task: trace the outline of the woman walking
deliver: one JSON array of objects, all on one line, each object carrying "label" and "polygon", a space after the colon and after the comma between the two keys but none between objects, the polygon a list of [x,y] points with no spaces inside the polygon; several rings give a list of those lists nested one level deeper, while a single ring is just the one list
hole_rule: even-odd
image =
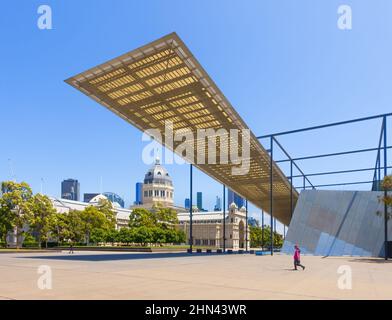
[{"label": "woman walking", "polygon": [[304,271],[305,267],[305,266],[300,263],[300,250],[298,246],[299,245],[295,245],[294,247],[295,249],[293,259],[294,257],[294,269],[297,270],[297,266],[303,267],[302,268]]}]

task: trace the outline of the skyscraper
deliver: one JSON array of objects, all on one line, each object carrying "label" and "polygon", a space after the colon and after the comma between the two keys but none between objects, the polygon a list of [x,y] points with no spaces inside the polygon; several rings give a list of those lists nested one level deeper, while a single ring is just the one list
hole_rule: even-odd
[{"label": "skyscraper", "polygon": [[197,192],[197,209],[198,207],[199,211],[202,211],[203,210],[202,199],[202,192]]},{"label": "skyscraper", "polygon": [[143,183],[141,182],[137,182],[136,185],[136,196],[134,204],[136,205],[140,205],[143,204]]},{"label": "skyscraper", "polygon": [[214,211],[220,211],[222,210],[221,203],[221,198],[217,196],[216,197],[216,202],[215,204]]},{"label": "skyscraper", "polygon": [[184,204],[185,209],[190,209],[190,199],[188,198],[186,198]]},{"label": "skyscraper", "polygon": [[70,200],[79,201],[80,199],[80,184],[78,180],[72,179],[67,179],[63,181],[62,180],[61,189],[61,198]]},{"label": "skyscraper", "polygon": [[98,193],[84,193],[83,201],[87,203],[91,201],[92,199],[98,195],[100,194]]},{"label": "skyscraper", "polygon": [[242,208],[240,207],[244,206],[244,199],[240,196],[234,192],[230,189],[228,189],[228,209],[230,206],[230,204],[234,202],[237,206],[238,208]]}]

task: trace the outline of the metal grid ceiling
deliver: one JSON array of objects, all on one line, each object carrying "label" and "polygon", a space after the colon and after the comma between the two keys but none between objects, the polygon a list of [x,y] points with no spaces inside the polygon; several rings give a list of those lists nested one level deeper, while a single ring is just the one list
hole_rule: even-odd
[{"label": "metal grid ceiling", "polygon": [[[171,150],[176,149],[181,142],[174,142],[173,149],[165,143],[165,122],[172,123],[174,132],[190,130],[194,133],[195,139],[191,141],[194,148],[194,159],[197,159],[197,150],[203,147],[208,158],[208,145],[196,137],[197,129],[214,129],[219,133],[218,129],[248,129],[245,123],[177,35],[173,33],[151,43],[77,75],[66,80],[66,82],[81,91],[141,130],[158,129],[164,140],[159,141]],[[226,153],[220,150],[224,143],[230,143],[230,137],[221,135],[218,141],[216,154],[217,164],[203,164],[197,163],[180,155],[205,173],[222,183],[266,212],[270,211],[270,156],[251,132],[250,139],[250,160],[250,171],[245,175],[232,175],[232,163],[220,164],[220,157],[227,157]],[[288,226],[291,217],[290,204],[290,183],[274,162],[273,169],[273,215]],[[293,206],[297,201],[298,193],[293,189]],[[241,149],[241,138],[238,145]]]}]

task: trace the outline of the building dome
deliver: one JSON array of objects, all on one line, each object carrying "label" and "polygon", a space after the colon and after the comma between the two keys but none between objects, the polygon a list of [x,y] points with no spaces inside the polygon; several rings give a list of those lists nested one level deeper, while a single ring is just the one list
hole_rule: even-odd
[{"label": "building dome", "polygon": [[101,194],[98,194],[98,195],[92,198],[89,202],[91,204],[98,204],[100,200],[108,200],[108,199],[105,195]]},{"label": "building dome", "polygon": [[174,190],[172,180],[167,171],[160,163],[159,158],[157,158],[154,165],[149,169],[145,175],[142,192],[143,192],[143,205],[148,207],[158,205],[165,207],[173,207],[173,200]]},{"label": "building dome", "polygon": [[233,202],[230,204],[230,209],[237,209],[238,208],[236,204]]},{"label": "building dome", "polygon": [[243,205],[240,209],[241,212],[246,212],[246,207],[244,206]]},{"label": "building dome", "polygon": [[159,158],[157,158],[154,165],[149,169],[145,175],[144,183],[147,184],[151,184],[153,183],[157,184],[172,185],[172,180],[167,171],[160,163],[160,162]]},{"label": "building dome", "polygon": [[103,195],[106,196],[107,199],[112,202],[113,206],[116,207],[116,206],[119,207],[123,208],[125,207],[125,203],[123,199],[118,195],[112,192],[104,192]]}]

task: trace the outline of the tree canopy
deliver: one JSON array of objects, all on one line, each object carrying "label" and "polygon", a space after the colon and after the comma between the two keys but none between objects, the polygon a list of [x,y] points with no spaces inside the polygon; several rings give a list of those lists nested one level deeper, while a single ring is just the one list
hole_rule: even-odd
[{"label": "tree canopy", "polygon": [[111,202],[107,200],[100,200],[98,204],[86,206],[83,210],[70,210],[66,212],[57,212],[50,198],[39,193],[34,195],[29,185],[25,182],[3,181],[1,185],[0,210],[0,234],[2,242],[6,242],[7,233],[15,232],[18,237],[18,247],[22,245],[23,237],[28,237],[29,243],[35,240],[39,247],[44,242],[53,241],[59,243],[71,242],[88,244],[93,243],[103,243],[140,244],[144,246],[153,243],[157,244],[168,243],[185,243],[186,234],[175,227],[178,223],[177,214],[173,209],[156,206],[151,211],[143,208],[134,209],[130,215],[129,226],[116,231],[116,215]]}]

